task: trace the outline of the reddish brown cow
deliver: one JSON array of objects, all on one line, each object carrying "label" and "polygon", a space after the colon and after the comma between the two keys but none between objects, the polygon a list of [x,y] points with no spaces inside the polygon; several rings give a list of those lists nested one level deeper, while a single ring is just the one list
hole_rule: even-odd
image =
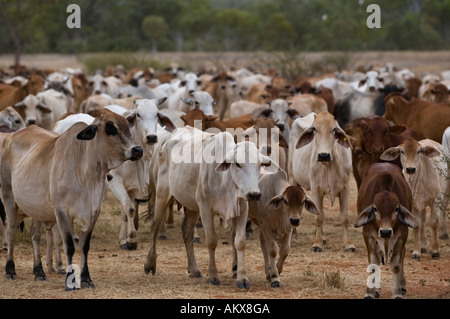
[{"label": "reddish brown cow", "polygon": [[201,129],[204,131],[210,128],[216,128],[220,130],[220,131],[224,131],[228,128],[239,128],[246,129],[254,125],[254,116],[250,114],[247,114],[224,121],[217,120],[218,116],[212,115],[205,115],[199,108],[194,108],[186,113],[185,115],[181,115],[180,117],[185,123],[187,125],[194,127],[195,121],[201,121],[202,127]]},{"label": "reddish brown cow", "polygon": [[291,96],[290,92],[286,89],[280,89],[273,86],[269,84],[269,85],[264,83],[260,83],[252,86],[248,92],[247,91],[246,100],[251,101],[256,103],[260,103],[269,102],[276,99],[286,99]]},{"label": "reddish brown cow", "polygon": [[[9,106],[12,106],[22,101],[27,96],[30,94],[36,95],[38,93],[44,90],[44,85],[45,81],[43,77],[39,75],[31,75],[26,85],[19,87],[4,84],[0,84],[0,110],[2,110]],[[22,117],[25,118],[24,110],[18,109],[17,110]]]},{"label": "reddish brown cow", "polygon": [[[352,159],[353,173],[357,184],[358,190],[361,184],[361,181],[371,164],[379,162],[384,162],[380,159],[380,155],[387,149],[393,146],[397,146],[407,138],[417,136],[413,130],[402,125],[390,125],[386,119],[378,116],[373,116],[369,117],[355,119],[352,125],[345,130],[351,142],[354,147],[352,151]],[[401,168],[401,162],[398,160],[394,163]]]},{"label": "reddish brown cow", "polygon": [[[363,227],[363,237],[366,245],[368,256],[368,261],[371,266],[379,267],[380,262],[384,264],[389,261],[393,277],[392,297],[401,299],[406,292],[406,283],[403,264],[405,253],[405,246],[408,235],[408,227],[417,228],[417,221],[411,212],[412,206],[412,196],[411,191],[402,174],[401,170],[395,165],[388,163],[375,163],[370,166],[367,174],[364,178],[358,193],[357,204],[358,216],[355,221],[354,227]],[[365,298],[379,297],[380,286],[375,282],[374,286],[368,285]]]},{"label": "reddish brown cow", "polygon": [[428,86],[428,90],[427,88],[423,95],[423,99],[431,102],[440,103],[450,102],[449,97],[449,91],[446,86],[440,83],[429,83]]},{"label": "reddish brown cow", "polygon": [[402,97],[399,93],[391,93],[385,98],[386,110],[383,117],[397,124],[402,124],[414,130],[417,134],[417,139],[431,139],[439,143],[442,143],[442,137],[445,130],[450,124],[450,103],[438,103],[430,102],[419,99],[415,99],[409,102]]},{"label": "reddish brown cow", "polygon": [[226,71],[220,71],[217,75],[212,78],[211,81],[207,83],[205,89],[212,97],[216,103],[216,107],[218,111],[220,120],[224,120],[223,119],[231,104],[233,95],[232,86],[236,85],[235,78],[228,75]]},{"label": "reddish brown cow", "polygon": [[403,91],[402,95],[408,100],[411,100],[417,98],[418,96],[419,89],[422,84],[422,80],[420,78],[416,77],[411,77],[413,78],[409,78],[406,82],[407,84],[407,88]]},{"label": "reddish brown cow", "polygon": [[72,77],[72,86],[74,98],[74,102],[73,111],[75,112],[79,112],[81,103],[89,96],[88,81],[87,77],[84,74],[80,73],[78,74],[74,74]]}]

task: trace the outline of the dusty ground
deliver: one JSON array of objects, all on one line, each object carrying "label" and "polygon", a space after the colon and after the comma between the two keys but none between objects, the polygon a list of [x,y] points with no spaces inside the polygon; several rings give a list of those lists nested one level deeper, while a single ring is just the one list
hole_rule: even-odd
[{"label": "dusty ground", "polygon": [[[182,213],[175,213],[175,228],[168,230],[168,240],[158,242],[158,252],[157,271],[155,275],[148,275],[144,273],[143,265],[148,252],[148,225],[141,223],[138,233],[138,248],[134,251],[120,250],[118,242],[120,205],[109,192],[103,206],[103,211],[94,230],[89,257],[90,272],[96,288],[67,292],[64,289],[65,276],[47,272],[48,282],[35,282],[32,270],[32,252],[27,223],[24,234],[19,236],[15,252],[16,262],[17,280],[7,280],[1,275],[0,282],[0,298],[76,298],[85,299],[106,298],[211,299],[246,299],[250,298],[261,299],[361,299],[365,293],[367,260],[366,251],[360,229],[356,229],[350,226],[350,235],[357,249],[357,253],[345,253],[343,249],[342,236],[342,229],[338,221],[338,200],[334,207],[330,207],[329,200],[325,202],[326,219],[324,233],[328,242],[322,253],[315,253],[310,251],[314,235],[314,216],[305,212],[298,230],[298,236],[292,240],[291,252],[287,259],[281,278],[282,287],[278,289],[271,288],[265,279],[263,258],[259,245],[259,229],[255,226],[253,235],[248,239],[246,249],[246,264],[251,286],[251,290],[239,290],[235,285],[231,270],[232,255],[229,240],[229,229],[218,228],[219,244],[216,252],[221,286],[214,286],[206,284],[206,277],[198,279],[189,278],[185,251],[180,228]],[[407,298],[428,299],[450,298],[450,240],[440,240],[441,258],[433,261],[429,254],[425,254],[419,262],[411,259],[413,237],[411,231],[406,249],[405,268],[407,284]],[[391,298],[392,277],[388,266],[381,266],[381,298]],[[195,249],[198,264],[205,277],[208,263],[207,250],[204,244],[196,244]],[[349,217],[351,226],[356,216],[356,185],[352,178]],[[7,254],[3,251],[0,255],[0,264],[4,264]],[[200,236],[204,240],[203,229],[199,229]],[[79,262],[79,256],[77,252],[74,262]],[[45,265],[45,253],[42,249],[43,262]],[[147,207],[141,206],[140,211],[144,211]]]}]

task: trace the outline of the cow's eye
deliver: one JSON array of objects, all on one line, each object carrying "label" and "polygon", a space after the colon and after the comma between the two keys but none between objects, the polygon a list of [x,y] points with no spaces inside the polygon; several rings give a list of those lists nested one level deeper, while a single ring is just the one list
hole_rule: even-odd
[{"label": "cow's eye", "polygon": [[136,113],[136,116],[140,118],[141,117],[139,113]]},{"label": "cow's eye", "polygon": [[373,207],[373,212],[376,213],[378,212],[376,211],[378,211],[376,207]]},{"label": "cow's eye", "polygon": [[404,151],[402,150],[399,152],[404,155]]},{"label": "cow's eye", "polygon": [[105,128],[105,133],[108,135],[117,135],[118,133],[118,131],[115,125],[111,122],[107,122]]}]

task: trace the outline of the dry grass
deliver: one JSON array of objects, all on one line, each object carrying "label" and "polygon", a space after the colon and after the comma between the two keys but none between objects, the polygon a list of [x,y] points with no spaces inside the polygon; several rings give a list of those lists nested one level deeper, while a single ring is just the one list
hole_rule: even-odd
[{"label": "dry grass", "polygon": [[[350,236],[356,247],[357,253],[345,253],[343,249],[341,228],[338,217],[338,203],[330,208],[329,201],[325,201],[326,218],[324,232],[327,242],[322,253],[315,253],[310,251],[314,236],[314,216],[308,213],[304,214],[296,236],[292,239],[291,251],[286,261],[281,278],[282,287],[278,289],[271,288],[265,278],[263,259],[259,244],[259,229],[255,226],[253,234],[246,242],[246,262],[248,275],[252,286],[250,290],[240,290],[236,288],[231,269],[232,255],[229,239],[230,230],[222,228],[217,221],[219,244],[216,251],[219,275],[222,282],[221,286],[214,286],[206,284],[206,277],[197,279],[189,277],[187,271],[187,261],[180,228],[182,217],[181,213],[175,213],[175,228],[168,230],[168,240],[158,242],[158,253],[157,270],[155,275],[146,275],[143,267],[148,251],[148,225],[141,223],[138,233],[138,248],[134,251],[124,251],[119,248],[118,239],[120,220],[118,202],[109,192],[103,204],[103,211],[94,230],[89,257],[90,272],[96,288],[69,292],[64,291],[65,276],[47,272],[48,282],[34,282],[31,245],[27,239],[28,227],[15,249],[17,280],[0,279],[0,297],[5,298],[32,298],[91,299],[102,298],[171,299],[356,299],[362,298],[365,292],[367,260],[366,251],[360,230],[350,226]],[[413,239],[410,231],[405,262],[405,269],[408,292],[406,298],[431,299],[450,297],[450,240],[440,241],[441,258],[433,261],[428,253],[419,261],[411,260]],[[382,298],[391,298],[392,277],[388,266],[381,266]],[[195,251],[198,264],[204,276],[207,274],[208,254],[204,244],[195,244]],[[356,216],[356,185],[352,179],[349,213],[350,225]],[[6,254],[2,251],[0,264],[5,262]],[[204,240],[203,229],[199,229],[200,236]],[[79,256],[77,252],[74,261],[79,261]],[[140,211],[146,210],[142,205]]]}]

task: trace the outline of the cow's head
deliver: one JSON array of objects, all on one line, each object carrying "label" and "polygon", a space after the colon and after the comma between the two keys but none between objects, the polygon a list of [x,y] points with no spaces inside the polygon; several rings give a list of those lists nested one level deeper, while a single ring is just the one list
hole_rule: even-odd
[{"label": "cow's head", "polygon": [[401,224],[416,229],[418,224],[413,214],[405,207],[400,202],[398,197],[395,193],[384,191],[379,193],[374,196],[373,203],[361,211],[357,217],[354,224],[356,228],[369,224],[374,226],[373,230],[376,232],[375,237],[386,238],[390,238],[394,236],[394,232],[397,228],[397,224]]},{"label": "cow's head", "polygon": [[287,213],[287,218],[289,219],[289,223],[292,227],[296,227],[300,225],[300,218],[304,208],[309,212],[315,215],[319,215],[319,212],[315,204],[305,193],[301,186],[288,186],[283,193],[278,195],[274,197],[267,203],[265,207],[270,210],[277,210],[284,206]]},{"label": "cow's head", "polygon": [[406,130],[406,126],[402,125],[396,125],[390,126],[388,122],[385,118],[379,117],[374,117],[366,121],[364,132],[364,140],[365,144],[364,147],[367,152],[378,156],[386,150],[391,145],[390,134],[400,134]]},{"label": "cow's head", "polygon": [[192,72],[190,72],[185,75],[184,80],[182,80],[179,84],[180,87],[185,87],[189,94],[192,94],[193,92],[202,90],[203,86],[202,80],[198,79],[198,78],[196,74]]},{"label": "cow's head", "polygon": [[218,116],[212,115],[205,115],[201,109],[197,108],[193,108],[195,109],[190,110],[185,114],[181,115],[180,118],[184,121],[185,125],[191,126],[192,127],[196,127],[196,121],[200,121],[201,125],[202,125],[201,129],[202,131],[206,131],[207,129],[212,127],[214,121],[217,120]]},{"label": "cow's head", "polygon": [[[24,112],[25,116],[24,122],[25,120],[26,125],[31,125],[33,124],[40,125],[47,120],[50,115],[52,111],[51,107],[47,106],[42,102],[34,95],[28,95],[24,100],[14,105],[15,108],[20,110],[21,108]],[[45,128],[48,129],[50,128]]]},{"label": "cow's head", "polygon": [[275,171],[278,169],[278,165],[272,163],[269,157],[262,155],[254,143],[246,141],[236,144],[234,149],[228,152],[224,157],[221,163],[216,166],[216,172],[222,172],[229,171],[232,180],[238,191],[238,198],[242,198],[249,201],[261,199],[261,193],[258,185],[259,181],[261,166],[269,167]]},{"label": "cow's head", "polygon": [[92,95],[96,95],[107,92],[108,84],[105,80],[104,76],[98,73],[94,74],[96,75],[90,77],[88,84],[90,91]]},{"label": "cow's head", "polygon": [[337,143],[347,148],[351,148],[350,142],[345,132],[341,129],[331,113],[327,111],[322,111],[316,115],[312,126],[305,130],[300,136],[295,147],[300,148],[305,146],[312,142],[315,142],[315,148],[317,161],[325,164],[333,160],[333,151]]},{"label": "cow's head", "polygon": [[107,109],[101,109],[92,123],[84,128],[76,136],[78,140],[92,141],[95,152],[102,155],[107,164],[107,169],[109,170],[117,167],[127,160],[139,160],[143,155],[143,148],[133,140],[129,128],[129,123],[124,117],[113,112]]},{"label": "cow's head", "polygon": [[222,70],[216,75],[211,79],[211,82],[219,84],[218,85],[219,90],[224,91],[231,89],[232,85],[235,84],[236,79],[233,77],[227,74],[227,72]]},{"label": "cow's head", "polygon": [[358,87],[362,87],[362,86],[366,85],[368,91],[372,93],[379,92],[383,91],[384,85],[384,80],[383,78],[379,76],[378,72],[374,71],[370,71],[366,72],[366,77],[358,83]]},{"label": "cow's head", "polygon": [[202,110],[205,115],[213,115],[214,113],[213,108],[216,103],[212,97],[208,92],[204,91],[196,91],[192,93],[191,94],[192,97],[186,98],[181,97],[181,100],[192,108],[197,108],[201,110]]},{"label": "cow's head", "polygon": [[30,76],[28,81],[26,85],[25,86],[27,93],[30,94],[35,95],[44,90],[45,86],[45,81],[43,77],[39,75],[35,74],[34,74]]},{"label": "cow's head", "polygon": [[380,157],[382,160],[389,161],[394,161],[399,155],[403,169],[403,173],[406,179],[410,181],[414,178],[415,174],[420,168],[424,156],[430,158],[438,156],[441,154],[438,149],[432,146],[421,146],[417,140],[411,138],[407,138],[403,143],[396,147],[392,147],[385,151]]},{"label": "cow's head", "polygon": [[166,99],[165,97],[161,99],[139,99],[134,101],[134,108],[125,116],[135,134],[136,139],[139,143],[152,145],[157,143],[157,124],[159,124],[171,133],[175,128],[175,126],[170,119],[159,111],[158,106],[164,102]]}]

